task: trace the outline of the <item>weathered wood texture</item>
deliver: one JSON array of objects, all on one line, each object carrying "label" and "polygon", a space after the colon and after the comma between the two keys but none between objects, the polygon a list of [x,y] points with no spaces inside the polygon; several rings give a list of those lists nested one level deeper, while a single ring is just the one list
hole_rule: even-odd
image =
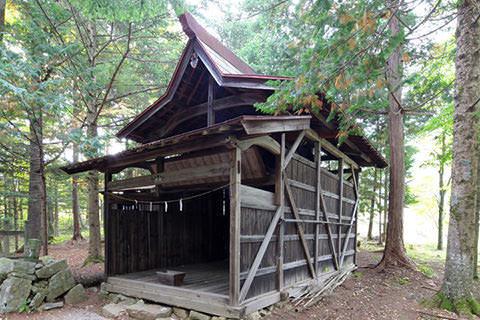
[{"label": "weathered wood texture", "polygon": [[[273,193],[248,186],[241,186],[241,250],[240,259],[241,280],[248,273],[263,241],[278,207]],[[288,179],[293,198],[302,220],[316,220],[316,195],[317,173],[316,164],[295,154],[285,169],[285,174]],[[304,249],[295,223],[285,223],[283,275],[284,286],[288,286],[307,279],[312,279],[305,257]],[[301,223],[307,247],[313,264],[317,256],[318,274],[334,270],[335,266],[328,238],[325,224]],[[278,226],[269,243],[247,296],[249,298],[276,290],[277,286],[276,276],[279,252],[278,239]],[[331,223],[339,222],[339,198],[338,194],[339,186],[339,176],[322,169],[320,181],[329,219]],[[344,181],[343,189],[342,210],[342,222],[346,224],[351,222],[356,197],[352,183]],[[353,225],[345,253],[344,263],[353,263],[355,251],[354,237],[356,224]],[[295,219],[290,203],[285,198],[285,219]],[[340,242],[342,249],[349,227],[343,225]],[[316,225],[318,225],[318,252],[314,253]],[[332,228],[333,236],[337,245],[339,237],[336,228]],[[337,258],[342,253],[337,251]]]},{"label": "weathered wood texture", "polygon": [[[224,205],[225,193],[221,190],[196,199],[183,201],[183,210],[179,211],[179,202],[169,203],[167,213],[164,204],[154,204],[150,212],[150,204],[137,204],[110,197],[110,209],[108,215],[109,228],[106,235],[108,248],[109,258],[106,263],[107,276],[142,271],[151,269],[214,261],[228,258],[228,209],[224,211]],[[182,198],[181,194],[171,194],[164,200]]]}]

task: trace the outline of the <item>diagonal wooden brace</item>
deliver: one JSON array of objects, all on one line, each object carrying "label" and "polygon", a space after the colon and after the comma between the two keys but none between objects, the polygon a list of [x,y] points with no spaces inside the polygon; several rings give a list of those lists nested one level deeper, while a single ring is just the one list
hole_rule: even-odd
[{"label": "diagonal wooden brace", "polygon": [[[313,266],[310,254],[307,243],[305,239],[305,238],[302,226],[300,222],[296,222],[298,232],[306,258],[309,269],[312,276],[312,278],[316,278],[316,274]],[[295,217],[295,219],[300,220],[300,216],[298,210],[298,209],[294,201],[292,192],[289,184],[286,175],[284,175],[284,183],[288,198],[291,205],[292,211]]]}]

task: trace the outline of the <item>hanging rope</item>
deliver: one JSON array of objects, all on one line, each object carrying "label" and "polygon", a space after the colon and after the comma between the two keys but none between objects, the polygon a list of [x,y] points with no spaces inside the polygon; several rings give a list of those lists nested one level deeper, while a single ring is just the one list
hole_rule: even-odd
[{"label": "hanging rope", "polygon": [[202,197],[209,194],[223,189],[230,186],[230,184],[226,184],[211,190],[198,194],[186,197],[182,197],[177,199],[164,200],[154,201],[150,201],[138,200],[133,198],[129,198],[124,196],[109,192],[107,193],[108,195],[118,199],[126,201],[135,202],[135,204],[141,203],[146,204],[162,204],[171,203],[190,200]]}]

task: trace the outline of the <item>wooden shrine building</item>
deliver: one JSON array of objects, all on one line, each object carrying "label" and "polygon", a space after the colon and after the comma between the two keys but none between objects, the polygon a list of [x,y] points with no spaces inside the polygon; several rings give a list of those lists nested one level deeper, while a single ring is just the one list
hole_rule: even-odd
[{"label": "wooden shrine building", "polygon": [[[358,197],[358,173],[363,166],[386,167],[386,162],[364,136],[351,136],[337,149],[338,124],[334,121],[327,122],[328,104],[325,100],[324,113],[298,116],[268,116],[257,111],[253,104],[265,101],[275,90],[266,81],[291,79],[258,74],[199,25],[188,12],[179,18],[189,39],[166,93],[119,132],[117,137],[135,140],[140,146],[119,153],[65,166],[63,170],[71,174],[89,170],[98,170],[105,173],[104,201],[105,255],[106,286],[109,291],[217,315],[237,318],[285,298],[291,289],[315,281],[319,286],[325,278],[355,264]],[[160,284],[155,271],[166,269],[185,272],[183,284],[179,286]],[[126,168],[135,168],[136,176],[129,177],[124,173]]]}]

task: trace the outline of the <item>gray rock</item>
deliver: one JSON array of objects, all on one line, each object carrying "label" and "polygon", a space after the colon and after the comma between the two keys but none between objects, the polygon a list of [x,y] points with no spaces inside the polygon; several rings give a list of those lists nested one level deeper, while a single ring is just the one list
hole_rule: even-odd
[{"label": "gray rock", "polygon": [[30,308],[39,308],[40,306],[43,302],[46,296],[46,292],[39,292],[35,294],[35,295],[32,299],[29,305]]},{"label": "gray rock", "polygon": [[160,318],[156,318],[155,320],[178,320],[178,318],[174,317],[176,318],[172,317],[164,317]]},{"label": "gray rock", "polygon": [[52,276],[49,282],[48,288],[47,301],[51,302],[52,301],[69,290],[75,286],[75,282],[74,278],[70,269],[66,269],[59,272]]},{"label": "gray rock", "polygon": [[126,312],[126,307],[125,305],[115,304],[111,303],[106,305],[102,308],[102,315],[107,318],[116,318],[120,316],[121,314],[125,314]]},{"label": "gray rock", "polygon": [[121,295],[114,293],[109,293],[108,296],[108,298],[111,302],[116,304],[120,302],[120,298],[119,296]]},{"label": "gray rock", "polygon": [[109,292],[104,290],[100,290],[99,297],[103,299],[107,299],[109,295]]},{"label": "gray rock", "polygon": [[44,266],[43,263],[38,263],[35,265],[35,269],[37,270],[43,267]]},{"label": "gray rock", "polygon": [[56,308],[60,308],[64,306],[64,302],[62,301],[58,301],[60,302],[55,302],[47,303],[43,304],[40,309],[45,310],[50,310]]},{"label": "gray rock", "polygon": [[26,240],[24,244],[24,259],[27,261],[38,262],[42,243],[40,239],[31,239],[33,238]]},{"label": "gray rock", "polygon": [[21,278],[13,277],[9,277],[4,281],[0,287],[0,313],[4,313],[14,311],[18,309],[27,299],[30,293],[31,287],[31,281]]},{"label": "gray rock", "polygon": [[12,271],[12,267],[13,263],[12,260],[11,260],[7,258],[3,257],[1,258],[0,259],[0,278],[2,279],[6,279],[8,275],[8,273]]},{"label": "gray rock", "polygon": [[35,273],[35,267],[36,263],[35,262],[27,261],[19,259],[14,259],[16,260],[12,260],[13,263],[11,271],[12,272],[22,273],[32,275]]},{"label": "gray rock", "polygon": [[163,318],[168,317],[172,314],[172,309],[168,307],[152,304],[138,303],[134,305],[128,306],[126,310],[128,314],[131,318],[145,320],[154,320],[158,318]]},{"label": "gray rock", "polygon": [[53,261],[53,258],[52,257],[47,255],[48,256],[43,256],[39,258],[41,264],[42,262],[45,265]]},{"label": "gray rock", "polygon": [[38,278],[42,279],[46,279],[51,277],[55,274],[62,270],[67,269],[68,265],[66,259],[61,260],[53,261],[49,263],[42,268],[36,271],[36,274]]},{"label": "gray rock", "polygon": [[213,320],[227,320],[227,318],[226,317],[214,316],[210,319]]},{"label": "gray rock", "polygon": [[188,317],[188,311],[184,309],[176,307],[173,308],[173,312],[178,318],[183,319],[189,318]]},{"label": "gray rock", "polygon": [[247,315],[244,319],[247,320],[257,320],[261,318],[261,316],[259,312],[258,311],[254,311],[256,312],[253,312]]},{"label": "gray rock", "polygon": [[211,317],[208,315],[192,310],[190,313],[189,318],[187,319],[194,320],[211,320]]},{"label": "gray rock", "polygon": [[13,272],[9,274],[9,277],[12,276],[14,277],[26,279],[32,281],[34,281],[38,278],[34,275],[28,274],[20,272]]},{"label": "gray rock", "polygon": [[89,299],[84,288],[82,284],[78,284],[72,288],[64,297],[66,305],[67,304],[75,304],[83,302]]},{"label": "gray rock", "polygon": [[121,304],[127,306],[133,305],[137,303],[137,300],[134,298],[128,297],[124,297],[124,299],[119,302]]},{"label": "gray rock", "polygon": [[98,292],[100,290],[96,287],[90,287],[86,289],[89,290],[87,291],[94,293]]},{"label": "gray rock", "polygon": [[47,288],[49,283],[47,280],[41,280],[34,283],[34,285],[35,285],[42,288]]},{"label": "gray rock", "polygon": [[32,285],[31,290],[31,291],[33,294],[37,294],[37,293],[41,292],[45,293],[46,296],[47,290],[46,288],[42,288],[35,285]]}]

